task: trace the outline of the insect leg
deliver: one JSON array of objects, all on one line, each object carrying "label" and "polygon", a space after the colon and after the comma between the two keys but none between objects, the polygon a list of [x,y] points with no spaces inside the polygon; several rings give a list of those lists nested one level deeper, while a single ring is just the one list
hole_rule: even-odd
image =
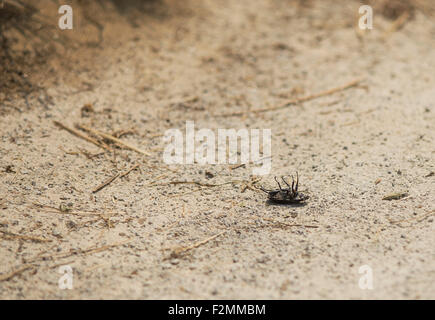
[{"label": "insect leg", "polygon": [[292,177],[292,184],[291,188],[292,194],[295,194],[294,185],[295,183],[293,175]]},{"label": "insect leg", "polygon": [[282,189],[280,184],[277,179],[276,176],[274,178],[278,185],[280,190],[282,191],[284,189]]},{"label": "insect leg", "polygon": [[290,190],[290,185],[288,183],[284,178],[285,177],[281,177],[283,182],[287,185]]},{"label": "insect leg", "polygon": [[299,181],[298,172],[296,172],[297,178],[295,190],[296,193],[298,190],[298,185]]},{"label": "insect leg", "polygon": [[261,186],[257,187],[259,186],[255,186],[255,188],[260,190],[266,193],[269,193],[273,191],[274,190],[268,190],[264,188]]}]

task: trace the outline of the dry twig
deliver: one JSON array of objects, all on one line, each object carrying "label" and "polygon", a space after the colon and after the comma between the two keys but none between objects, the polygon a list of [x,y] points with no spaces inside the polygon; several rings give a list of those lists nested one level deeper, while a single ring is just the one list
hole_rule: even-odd
[{"label": "dry twig", "polygon": [[120,173],[117,173],[117,174],[109,178],[101,184],[98,186],[93,190],[92,189],[92,193],[96,193],[101,190],[107,186],[120,176]]},{"label": "dry twig", "polygon": [[18,269],[6,274],[0,275],[0,282],[5,281],[7,281],[20,274],[29,269],[34,268],[34,266],[29,264],[27,264]]},{"label": "dry twig", "polygon": [[57,121],[54,121],[54,124],[59,127],[78,137],[96,145],[99,147],[100,147],[109,151],[113,151],[110,148],[96,140],[88,136],[87,136],[80,132],[72,128],[70,128]]},{"label": "dry twig", "polygon": [[15,239],[29,241],[38,242],[40,243],[50,242],[54,241],[50,239],[45,239],[45,238],[29,236],[17,234],[11,232],[0,230],[0,234],[1,232],[4,236],[3,239],[10,240]]},{"label": "dry twig", "polygon": [[173,250],[170,257],[172,258],[177,257],[182,254],[193,249],[205,244],[212,240],[213,240],[222,235],[227,232],[225,231],[222,232],[217,234],[204,240],[200,241],[197,242],[189,246],[185,247],[177,248]]},{"label": "dry twig", "polygon": [[400,29],[406,22],[410,17],[411,16],[409,12],[408,11],[404,11],[391,25],[385,32],[383,36],[384,40],[386,39],[393,33]]},{"label": "dry twig", "polygon": [[110,184],[118,178],[121,178],[129,174],[130,172],[139,167],[139,164],[136,164],[131,168],[123,173],[118,173],[115,175],[111,177],[104,182],[93,190],[92,193],[96,193],[104,188]]},{"label": "dry twig", "polygon": [[133,241],[132,239],[128,239],[123,241],[99,247],[92,247],[87,249],[83,249],[71,250],[70,252],[43,256],[38,256],[34,258],[29,260],[28,262],[35,262],[39,260],[41,261],[58,259],[62,259],[77,255],[87,255],[100,252],[103,251],[122,245],[129,243]]},{"label": "dry twig", "polygon": [[150,156],[150,154],[145,151],[138,148],[113,136],[97,130],[81,125],[76,125],[76,127],[102,137],[111,141],[121,146],[145,155]]},{"label": "dry twig", "polygon": [[255,114],[283,109],[291,105],[297,104],[322,97],[357,86],[362,80],[360,79],[356,79],[344,85],[314,94],[299,98],[292,99],[287,101],[281,105],[276,107],[265,108],[239,112],[230,113],[226,114],[216,115],[214,116],[223,117],[240,116],[247,113],[251,113]]}]

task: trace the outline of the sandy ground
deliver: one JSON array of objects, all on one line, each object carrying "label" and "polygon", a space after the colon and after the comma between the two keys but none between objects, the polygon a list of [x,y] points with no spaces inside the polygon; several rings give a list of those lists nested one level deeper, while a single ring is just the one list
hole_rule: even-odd
[{"label": "sandy ground", "polygon": [[[307,7],[291,1],[256,0],[246,1],[212,0],[190,1],[166,9],[170,13],[135,21],[111,18],[104,30],[102,44],[95,48],[84,48],[64,53],[67,62],[50,61],[50,73],[58,75],[47,89],[54,103],[43,106],[36,103],[23,112],[10,112],[0,118],[0,298],[5,299],[262,299],[342,298],[347,299],[435,299],[434,203],[435,167],[435,20],[419,12],[397,31],[387,34],[393,22],[375,13],[375,29],[360,36],[355,28],[359,4],[348,1],[333,5],[318,1]],[[173,128],[184,130],[186,121],[195,121],[196,128],[272,128],[272,170],[258,184],[273,188],[273,176],[300,174],[300,187],[311,196],[305,207],[267,205],[266,194],[248,187],[253,178],[250,166],[233,169],[228,165],[164,165],[162,156],[164,131]],[[53,125],[55,120],[71,128],[78,123],[113,135],[149,153],[145,155],[111,145],[111,153]],[[362,79],[357,86],[279,110],[253,114],[250,110],[277,106],[289,99],[306,96],[347,84],[356,79]],[[73,290],[59,289],[59,266],[70,265],[73,272]],[[359,267],[367,264],[373,271],[373,290],[361,290]],[[126,171],[138,164],[138,168],[119,178],[95,194],[91,191],[109,178]],[[407,190],[407,197],[391,201],[381,200],[386,195]],[[168,183],[172,181],[195,181],[215,186]],[[241,111],[243,115],[220,117],[215,115]],[[86,104],[93,105],[91,111],[81,109]]]}]

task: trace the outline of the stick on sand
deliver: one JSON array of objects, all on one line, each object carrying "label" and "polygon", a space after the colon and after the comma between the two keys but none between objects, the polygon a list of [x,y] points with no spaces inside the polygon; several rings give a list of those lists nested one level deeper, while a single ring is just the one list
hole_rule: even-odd
[{"label": "stick on sand", "polygon": [[6,274],[0,275],[0,282],[3,281],[7,281],[20,274],[29,269],[33,268],[35,266],[29,265],[25,265],[20,268],[16,270]]},{"label": "stick on sand", "polygon": [[111,149],[106,146],[102,144],[96,140],[88,136],[87,136],[79,131],[72,128],[70,128],[61,123],[57,121],[54,121],[54,124],[59,127],[78,137],[96,145],[99,147],[100,147],[109,151],[111,151]]},{"label": "stick on sand", "polygon": [[6,240],[11,240],[15,239],[27,241],[31,241],[41,243],[48,242],[52,242],[52,240],[39,237],[29,236],[17,234],[14,233],[1,230],[0,229],[0,233],[4,235],[2,238]]},{"label": "stick on sand", "polygon": [[81,125],[76,125],[76,127],[102,137],[111,141],[119,145],[147,156],[151,155],[145,151],[138,148],[113,136],[97,130],[96,129],[92,129]]},{"label": "stick on sand", "polygon": [[356,79],[344,85],[334,88],[330,89],[314,94],[299,98],[292,99],[287,101],[279,106],[267,108],[250,110],[218,115],[214,115],[218,117],[223,117],[240,116],[249,113],[257,114],[260,113],[272,111],[283,109],[291,105],[292,105],[304,102],[333,94],[334,93],[348,89],[357,85],[361,82],[361,79]]},{"label": "stick on sand", "polygon": [[207,243],[212,240],[213,240],[222,235],[227,232],[225,231],[222,232],[217,234],[206,239],[195,243],[189,246],[185,247],[178,248],[176,249],[172,252],[171,257],[176,257],[183,253],[198,247]]},{"label": "stick on sand", "polygon": [[112,177],[111,177],[104,182],[93,190],[92,193],[96,193],[104,188],[120,177],[121,178],[128,175],[130,172],[139,167],[139,164],[136,164],[131,168],[123,173],[118,173]]}]

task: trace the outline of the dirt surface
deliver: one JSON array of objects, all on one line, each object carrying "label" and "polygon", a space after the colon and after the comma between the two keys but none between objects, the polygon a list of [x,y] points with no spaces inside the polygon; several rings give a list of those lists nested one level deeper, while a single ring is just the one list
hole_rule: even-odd
[{"label": "dirt surface", "polygon": [[[262,0],[240,1],[219,0],[189,1],[177,5],[168,0],[156,15],[111,14],[109,9],[94,18],[104,25],[101,43],[69,49],[48,61],[47,73],[56,77],[44,88],[53,103],[33,99],[25,110],[8,112],[0,118],[0,299],[127,299],[287,299],[316,298],[435,299],[434,203],[435,169],[435,19],[417,11],[399,28],[389,31],[395,22],[375,12],[374,29],[363,33],[356,29],[359,3],[350,1],[334,2],[314,1],[306,2]],[[167,129],[184,129],[187,121],[195,121],[195,128],[272,128],[272,170],[257,185],[274,188],[273,176],[300,174],[300,188],[311,196],[304,207],[266,204],[267,195],[253,187],[252,166],[235,168],[228,165],[165,165],[162,159],[163,135]],[[55,126],[55,120],[72,129],[75,123],[114,135],[150,154],[146,155],[108,143],[110,152]],[[280,109],[257,113],[251,110],[278,107],[288,100],[305,97],[345,85],[359,79],[357,85]],[[73,272],[73,290],[59,289],[59,267],[69,265]],[[373,290],[361,290],[359,268],[365,264],[373,270]],[[382,200],[386,195],[406,191],[408,195],[397,200]],[[83,21],[71,35],[91,29]],[[118,177],[97,193],[92,191],[112,177]],[[201,182],[197,184],[169,184],[173,181]],[[28,76],[41,78],[41,71]],[[241,115],[221,116],[239,111]]]}]

